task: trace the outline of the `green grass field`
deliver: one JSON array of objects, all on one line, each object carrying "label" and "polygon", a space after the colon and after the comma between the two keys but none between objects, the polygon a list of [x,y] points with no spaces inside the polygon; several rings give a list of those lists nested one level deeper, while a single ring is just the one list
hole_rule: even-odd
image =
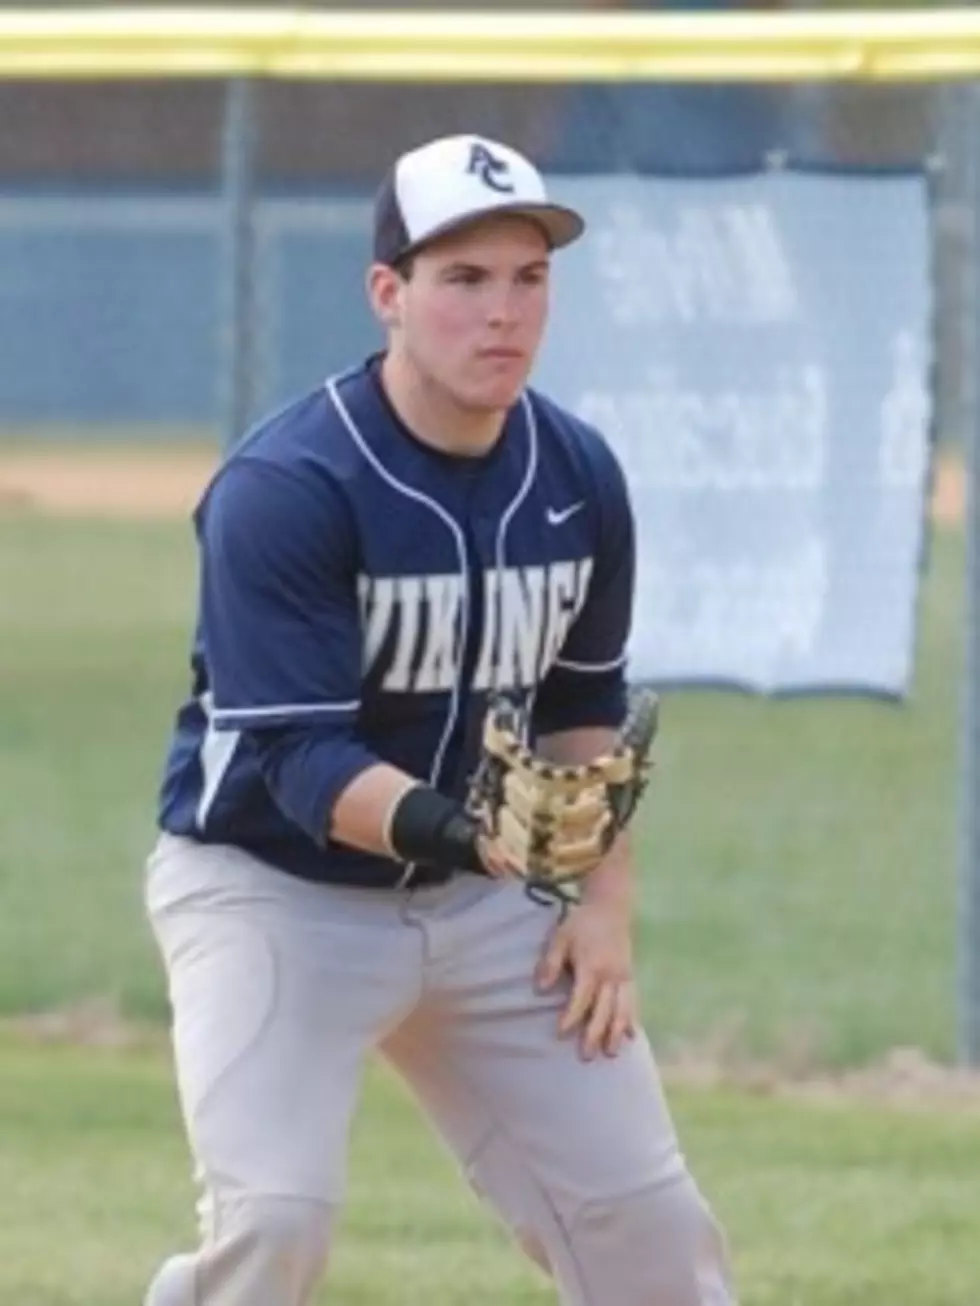
[{"label": "green grass field", "polygon": [[[915,692],[904,708],[858,700],[766,702],[720,693],[671,696],[666,702],[659,771],[638,835],[644,885],[641,954],[647,1019],[664,1051],[680,1043],[730,1045],[780,1061],[849,1064],[879,1057],[895,1045],[912,1045],[943,1059],[953,1052],[955,849],[962,557],[957,537],[937,536],[922,602]],[[0,841],[0,1014],[44,1009],[98,996],[137,1016],[160,1016],[163,990],[140,911],[141,863],[151,841],[155,789],[171,713],[185,685],[195,566],[189,533],[180,523],[130,524],[11,514],[0,518]]]},{"label": "green grass field", "polygon": [[[639,835],[644,890],[640,950],[647,1022],[665,1055],[693,1047],[702,1059],[763,1057],[773,1075],[875,1062],[899,1044],[945,1060],[953,1055],[955,837],[962,559],[958,537],[937,537],[922,601],[916,691],[904,708],[854,700],[766,703],[724,694],[676,695],[666,703],[659,771]],[[7,514],[0,525],[0,1014],[40,1013],[99,998],[138,1018],[163,1017],[162,983],[140,909],[141,864],[152,837],[154,793],[171,712],[184,685],[195,570],[189,534],[180,524],[119,524]],[[980,1111],[944,1109],[939,1098],[908,1111],[837,1095],[821,1103],[732,1088],[694,1089],[672,1080],[671,1097],[690,1159],[731,1234],[744,1306],[977,1306],[980,1269]],[[135,1306],[158,1258],[191,1241],[193,1192],[165,1053],[40,1044],[0,1037],[0,1302],[26,1306]],[[355,1136],[352,1188],[328,1298],[360,1306],[544,1304],[554,1296],[480,1212],[396,1086],[378,1071],[370,1077]]]},{"label": "green grass field", "polygon": [[[689,1157],[729,1232],[743,1306],[975,1306],[980,1272],[980,1114],[932,1115],[836,1101],[821,1106],[723,1091],[675,1091],[671,1097]],[[192,1189],[165,1060],[160,1053],[98,1053],[0,1043],[0,1225],[0,1300],[21,1306],[136,1306],[159,1259],[193,1240]],[[337,1243],[328,1299],[352,1306],[544,1306],[555,1299],[549,1287],[478,1207],[394,1080],[377,1071],[370,1078],[353,1139],[351,1188]]]}]

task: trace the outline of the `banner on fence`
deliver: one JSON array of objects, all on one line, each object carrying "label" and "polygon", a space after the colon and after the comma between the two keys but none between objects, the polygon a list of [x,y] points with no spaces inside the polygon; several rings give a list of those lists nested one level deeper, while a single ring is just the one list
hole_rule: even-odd
[{"label": "banner on fence", "polygon": [[624,462],[638,514],[639,602],[630,660],[634,678],[662,683],[731,685],[762,693],[832,690],[903,696],[910,683],[930,452],[932,303],[929,204],[925,181],[920,175],[850,176],[791,172],[715,180],[624,178],[561,179],[560,194],[594,217],[591,239],[564,252],[555,280],[555,306],[538,382],[603,431]]}]

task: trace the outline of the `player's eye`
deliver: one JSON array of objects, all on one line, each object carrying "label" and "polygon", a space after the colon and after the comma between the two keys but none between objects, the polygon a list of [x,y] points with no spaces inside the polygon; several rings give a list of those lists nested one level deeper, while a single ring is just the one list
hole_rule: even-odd
[{"label": "player's eye", "polygon": [[486,275],[483,269],[467,266],[462,266],[449,269],[446,279],[452,284],[458,284],[475,286],[480,284],[486,280]]},{"label": "player's eye", "polygon": [[519,284],[535,286],[542,284],[546,281],[548,273],[547,267],[536,265],[532,267],[521,269],[518,275]]}]

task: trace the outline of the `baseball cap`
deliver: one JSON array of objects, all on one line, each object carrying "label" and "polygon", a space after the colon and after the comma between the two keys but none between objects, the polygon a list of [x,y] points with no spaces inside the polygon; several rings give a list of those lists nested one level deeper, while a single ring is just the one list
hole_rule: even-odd
[{"label": "baseball cap", "polygon": [[474,135],[456,135],[437,139],[401,155],[386,175],[377,194],[374,215],[374,259],[391,266],[439,236],[493,213],[513,213],[526,216],[540,225],[554,250],[570,243],[581,235],[586,225],[579,212],[551,201],[541,174],[527,158],[509,146]]}]

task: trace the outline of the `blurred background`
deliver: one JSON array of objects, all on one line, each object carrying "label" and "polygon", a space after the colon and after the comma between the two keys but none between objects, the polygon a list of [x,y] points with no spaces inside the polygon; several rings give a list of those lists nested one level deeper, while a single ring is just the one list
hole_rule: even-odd
[{"label": "blurred background", "polygon": [[[225,82],[172,80],[0,81],[0,113],[13,128],[0,137],[0,245],[5,273],[1,309],[0,420],[9,425],[135,430],[209,434],[229,418],[224,349],[231,326],[221,277],[222,183],[246,142],[227,131]],[[471,129],[516,143],[549,170],[576,175],[750,172],[775,159],[813,165],[885,168],[943,160],[936,174],[935,237],[942,310],[937,316],[944,439],[962,427],[962,379],[958,377],[970,211],[963,207],[962,141],[970,122],[951,87],[853,84],[413,84],[282,82],[255,84],[249,107],[250,182],[263,197],[365,199],[397,152],[431,135]],[[305,229],[298,214],[265,224],[256,237],[273,245],[261,264],[256,334],[247,378],[250,409],[259,410],[323,376],[376,339],[360,292],[364,207],[336,205],[329,240]],[[534,6],[538,9],[654,10],[656,5],[603,3]],[[311,237],[317,239],[317,276],[308,276]],[[522,6],[500,2],[489,7],[518,12]]]}]

